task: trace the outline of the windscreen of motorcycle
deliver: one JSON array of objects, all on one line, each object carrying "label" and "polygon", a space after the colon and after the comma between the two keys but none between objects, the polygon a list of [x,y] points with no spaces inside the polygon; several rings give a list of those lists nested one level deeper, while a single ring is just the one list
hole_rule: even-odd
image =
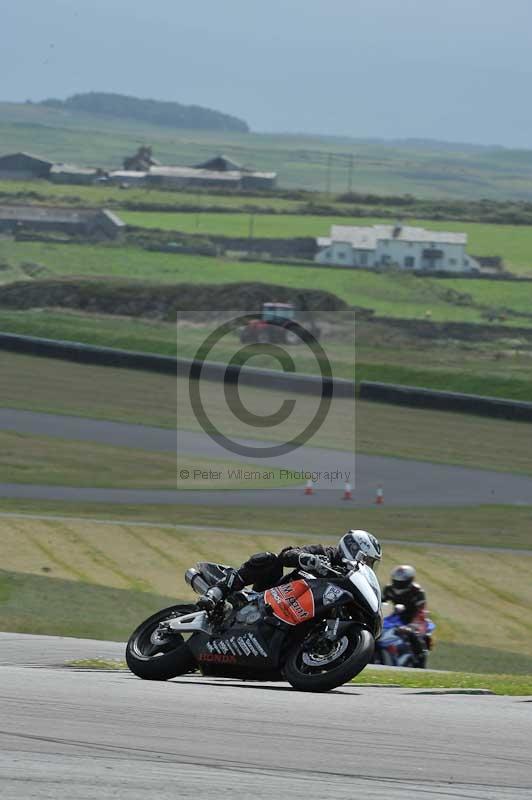
[{"label": "windscreen of motorcycle", "polygon": [[349,573],[349,579],[369,608],[374,614],[378,613],[381,602],[381,593],[379,584],[375,574],[371,568],[366,565],[362,565],[357,569]]}]

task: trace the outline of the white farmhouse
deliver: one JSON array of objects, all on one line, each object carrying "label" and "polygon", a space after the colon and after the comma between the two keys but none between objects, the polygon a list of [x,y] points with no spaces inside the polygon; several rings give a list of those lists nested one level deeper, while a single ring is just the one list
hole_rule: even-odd
[{"label": "white farmhouse", "polygon": [[374,268],[380,266],[393,265],[406,270],[428,271],[465,272],[480,270],[480,264],[466,253],[467,234],[459,233],[430,231],[423,228],[398,225],[376,225],[369,227],[332,225],[329,237],[318,238],[318,252],[314,260],[318,263],[350,267]]}]

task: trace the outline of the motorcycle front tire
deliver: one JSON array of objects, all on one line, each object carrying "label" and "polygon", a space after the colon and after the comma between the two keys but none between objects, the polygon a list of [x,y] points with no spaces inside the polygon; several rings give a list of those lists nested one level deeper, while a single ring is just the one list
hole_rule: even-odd
[{"label": "motorcycle front tire", "polygon": [[301,657],[305,642],[299,642],[290,649],[284,667],[284,675],[293,688],[300,691],[317,692],[329,691],[349,681],[363,670],[365,666],[372,661],[375,645],[375,640],[371,633],[365,629],[352,628],[346,633],[350,638],[355,637],[352,650],[349,656],[339,664],[326,671],[310,673],[301,669]]}]

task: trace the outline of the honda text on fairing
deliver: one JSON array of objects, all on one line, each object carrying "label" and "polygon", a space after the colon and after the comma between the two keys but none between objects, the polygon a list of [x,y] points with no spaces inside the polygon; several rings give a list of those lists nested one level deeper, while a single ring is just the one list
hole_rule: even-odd
[{"label": "honda text on fairing", "polygon": [[[318,692],[331,690],[353,678],[372,660],[376,638],[380,635],[382,626],[381,595],[378,580],[361,551],[354,560],[344,560],[341,567],[333,566],[324,558],[301,553],[299,569],[290,575],[287,580],[263,592],[241,591],[232,594],[216,613],[210,614],[194,605],[177,605],[164,609],[143,622],[130,637],[126,652],[128,667],[139,677],[152,680],[168,680],[178,675],[199,670],[203,675],[261,680],[287,680],[295,689]],[[187,582],[199,593],[203,593],[223,579],[228,567],[208,562],[200,562],[186,573]]]}]

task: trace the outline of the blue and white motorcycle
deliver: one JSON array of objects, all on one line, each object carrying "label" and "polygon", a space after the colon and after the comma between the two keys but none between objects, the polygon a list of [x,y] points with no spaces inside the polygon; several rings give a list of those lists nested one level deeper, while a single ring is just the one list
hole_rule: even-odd
[{"label": "blue and white motorcycle", "polygon": [[388,604],[383,604],[383,611],[384,616],[382,634],[377,640],[375,646],[374,663],[398,667],[425,668],[427,664],[428,653],[432,649],[433,643],[432,634],[436,626],[423,609],[416,616],[412,622],[407,625],[401,620],[401,614],[405,609],[401,606],[395,606]]}]

